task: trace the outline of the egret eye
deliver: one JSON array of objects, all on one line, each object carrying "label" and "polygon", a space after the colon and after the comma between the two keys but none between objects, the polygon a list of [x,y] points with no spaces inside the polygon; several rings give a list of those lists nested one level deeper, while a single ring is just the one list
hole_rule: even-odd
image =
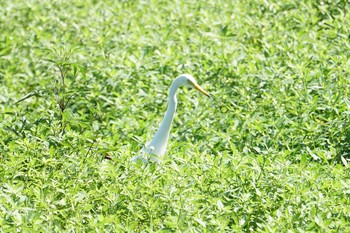
[{"label": "egret eye", "polygon": [[188,83],[189,87],[194,88],[195,85],[194,84],[191,80],[187,80],[187,85]]}]

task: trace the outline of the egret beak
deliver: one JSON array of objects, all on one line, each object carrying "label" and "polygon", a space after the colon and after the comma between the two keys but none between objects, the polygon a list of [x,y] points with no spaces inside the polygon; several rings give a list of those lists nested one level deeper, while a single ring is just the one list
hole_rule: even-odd
[{"label": "egret beak", "polygon": [[210,97],[208,93],[201,88],[197,83],[192,83],[195,89],[196,89],[200,92],[208,97]]}]

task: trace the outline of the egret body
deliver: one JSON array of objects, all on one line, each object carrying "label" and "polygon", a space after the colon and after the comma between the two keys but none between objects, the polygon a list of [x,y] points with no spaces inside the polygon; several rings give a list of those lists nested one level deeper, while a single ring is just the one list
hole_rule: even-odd
[{"label": "egret body", "polygon": [[135,157],[131,160],[134,161],[141,160],[146,163],[149,155],[149,159],[156,162],[159,162],[159,157],[164,156],[169,138],[170,131],[172,122],[174,118],[177,106],[177,102],[176,93],[177,89],[182,86],[193,87],[199,91],[203,94],[209,97],[209,94],[202,89],[197,83],[194,77],[188,74],[182,74],[175,79],[172,84],[169,90],[169,95],[168,106],[164,117],[156,133],[152,139],[141,151],[141,155]]}]

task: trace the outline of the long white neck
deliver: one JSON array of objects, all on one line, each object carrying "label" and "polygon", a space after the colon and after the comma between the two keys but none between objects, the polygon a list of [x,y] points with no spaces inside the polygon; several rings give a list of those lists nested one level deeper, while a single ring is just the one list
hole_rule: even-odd
[{"label": "long white neck", "polygon": [[172,122],[174,118],[176,110],[177,105],[176,92],[179,86],[175,83],[173,83],[170,88],[169,93],[169,100],[167,110],[158,130],[153,138],[147,146],[147,147],[152,149],[152,153],[159,156],[163,156],[165,154],[166,148],[168,141]]}]

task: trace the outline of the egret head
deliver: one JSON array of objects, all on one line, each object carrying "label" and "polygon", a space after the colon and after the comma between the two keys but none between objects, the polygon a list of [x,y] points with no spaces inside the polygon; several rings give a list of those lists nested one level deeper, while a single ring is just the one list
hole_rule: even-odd
[{"label": "egret head", "polygon": [[179,86],[185,86],[197,89],[200,92],[205,95],[209,97],[209,94],[200,87],[197,83],[197,82],[193,76],[189,74],[182,74],[176,78],[176,82],[177,81]]}]

